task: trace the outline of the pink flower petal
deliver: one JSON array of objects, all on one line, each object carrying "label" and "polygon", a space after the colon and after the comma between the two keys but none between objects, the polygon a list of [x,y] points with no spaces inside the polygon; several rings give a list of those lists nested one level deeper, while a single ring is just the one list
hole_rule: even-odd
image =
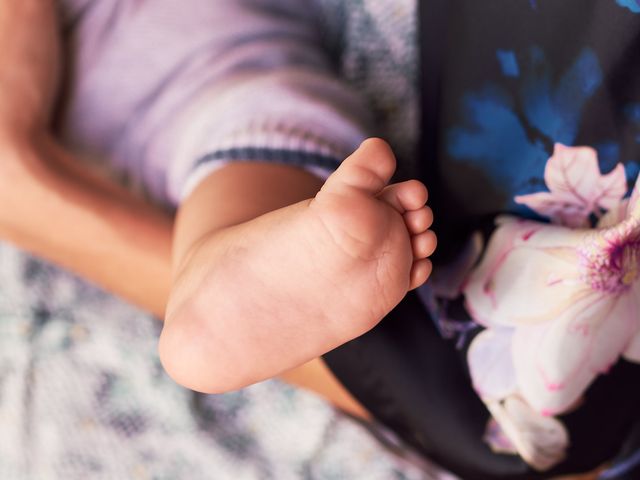
[{"label": "pink flower petal", "polygon": [[601,175],[596,151],[589,147],[569,147],[556,143],[553,156],[549,160],[545,169],[545,181],[552,192],[570,194],[576,203],[586,205],[591,209],[597,205],[608,210],[620,201],[627,191],[626,177],[623,164],[619,164],[608,175]]},{"label": "pink flower petal", "polygon": [[636,313],[633,319],[633,332],[630,336],[630,340],[625,349],[623,354],[624,358],[631,362],[640,363],[640,286],[640,280],[634,286],[634,287],[629,294],[629,300],[631,303],[631,310]]},{"label": "pink flower petal", "polygon": [[584,232],[527,221],[502,221],[492,237],[481,263],[469,277],[463,290],[468,310],[475,321],[484,325],[502,325],[509,326],[548,321],[559,315],[578,299],[585,295],[585,287],[580,280],[577,247],[584,237]]},{"label": "pink flower petal", "polygon": [[609,173],[603,176],[600,172],[596,151],[588,147],[569,147],[556,143],[553,154],[549,159],[545,168],[545,181],[550,191],[514,197],[516,202],[528,206],[541,215],[548,217],[555,223],[576,228],[587,226],[590,213],[599,213],[599,209],[607,210],[616,206],[625,195],[627,188],[624,166],[620,163]]},{"label": "pink flower petal", "polygon": [[628,200],[624,200],[615,206],[614,206],[604,215],[599,219],[597,226],[599,228],[610,228],[615,226],[624,221],[627,216],[628,204]]},{"label": "pink flower petal", "polygon": [[[549,416],[560,412],[572,405],[575,400],[571,401],[560,395],[557,390],[547,388],[544,377],[537,366],[538,351],[542,348],[543,339],[549,327],[548,324],[520,327],[514,336],[513,349],[513,356],[516,375],[521,393],[528,403],[539,413]],[[588,383],[593,377],[588,370],[584,369],[577,372],[584,376],[581,381]]]},{"label": "pink flower petal", "polygon": [[512,217],[501,217],[496,221],[499,225],[491,238],[481,262],[466,280],[461,291],[466,295],[467,307],[474,320],[484,326],[491,326],[495,308],[493,296],[487,292],[485,287],[490,283],[493,276],[513,249],[517,237],[525,235],[528,231],[524,221],[519,221]]},{"label": "pink flower petal", "polygon": [[640,363],[640,331],[638,331],[632,338],[628,345],[623,354],[624,358],[631,362]]},{"label": "pink flower petal", "polygon": [[560,143],[555,143],[553,150],[553,154],[549,159],[544,171],[544,180],[551,191],[568,193],[579,197],[582,192],[588,193],[594,190],[597,180],[600,175],[600,168],[598,165],[598,154],[593,148],[587,147],[569,147]]},{"label": "pink flower petal", "polygon": [[564,459],[569,445],[569,435],[561,421],[555,418],[541,415],[517,395],[511,395],[501,404],[497,402],[488,403],[487,406],[504,433],[508,438],[525,461],[539,471],[546,471]]},{"label": "pink flower petal", "polygon": [[576,147],[566,146],[556,142],[553,154],[549,159],[545,168],[544,178],[547,185],[551,191],[564,192],[579,198],[584,191],[588,195],[593,191],[600,173],[597,158],[597,153],[593,148],[587,147]]},{"label": "pink flower petal", "polygon": [[517,386],[511,351],[513,329],[497,328],[483,331],[473,339],[467,355],[468,363],[473,384],[480,397],[486,400],[499,400],[515,392]]},{"label": "pink flower petal", "polygon": [[549,192],[540,192],[532,194],[517,196],[513,199],[517,203],[526,205],[537,213],[550,219],[555,223],[572,227],[587,227],[589,224],[589,216],[592,212],[583,205],[573,202],[573,198],[566,194],[560,194]]},{"label": "pink flower petal", "polygon": [[488,444],[491,449],[494,453],[509,454],[518,454],[517,448],[513,444],[500,425],[492,416],[490,418],[484,432],[483,441]]},{"label": "pink flower petal", "polygon": [[596,333],[597,336],[592,345],[588,361],[591,368],[595,373],[607,373],[610,369],[618,360],[621,353],[629,344],[629,339],[633,338],[637,331],[638,319],[638,312],[635,299],[628,293],[618,297],[615,308],[611,314],[600,324]]},{"label": "pink flower petal", "polygon": [[616,361],[628,340],[629,304],[615,297],[604,296],[594,293],[578,302],[555,320],[546,324],[519,328],[514,336],[513,353],[514,363],[519,386],[526,400],[538,411],[547,414],[557,414],[565,411],[577,401],[596,376]]}]

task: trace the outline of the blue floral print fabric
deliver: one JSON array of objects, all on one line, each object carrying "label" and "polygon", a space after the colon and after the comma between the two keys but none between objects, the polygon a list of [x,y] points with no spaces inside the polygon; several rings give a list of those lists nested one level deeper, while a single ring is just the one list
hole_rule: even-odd
[{"label": "blue floral print fabric", "polygon": [[[588,202],[578,193],[593,171],[607,179],[617,178],[616,199],[628,198],[640,171],[640,4],[634,0],[598,0],[497,0],[486,2],[460,0],[448,2],[440,21],[445,23],[442,64],[431,66],[440,79],[437,101],[436,139],[422,155],[427,163],[424,177],[429,187],[440,241],[436,261],[444,270],[456,260],[464,265],[465,246],[475,232],[481,232],[485,243],[491,237],[497,216],[507,214],[520,218],[584,228],[600,226],[599,219],[608,208],[580,210],[574,206]],[[640,391],[635,386],[640,374],[639,366],[621,357],[605,375],[600,375],[581,398],[581,407],[556,415],[568,429],[567,455],[544,473],[514,468],[506,478],[547,478],[556,474],[591,470],[611,459],[640,418],[635,407],[623,401],[627,398],[639,399]],[[516,315],[537,308],[531,303],[513,301],[516,288],[506,288],[495,298],[490,280],[476,288],[482,278],[467,274],[483,253],[480,246],[458,285],[434,282],[425,300],[441,332],[451,331],[452,348],[459,348],[463,365],[467,366],[467,349],[486,324],[477,319],[495,307],[480,310],[477,300],[491,297],[496,306],[511,299]],[[569,169],[557,169],[558,152],[586,152],[594,162],[562,179]],[[463,455],[474,455],[485,467],[467,475],[491,478],[489,459],[468,450]],[[508,457],[499,437],[487,438],[487,429],[483,441],[489,444],[497,457]],[[508,258],[507,249],[496,257],[486,253],[497,271]],[[477,387],[479,363],[471,364],[470,381]],[[559,184],[578,187],[571,196],[559,194]],[[439,2],[425,2],[423,18],[434,18],[428,7]],[[423,77],[428,80],[430,64],[423,65]],[[442,415],[453,415],[454,406],[443,410]],[[519,271],[522,276],[533,270],[523,266]],[[520,358],[517,352],[506,349],[507,355]],[[445,464],[455,466],[454,454]],[[526,384],[521,375],[519,385]]]},{"label": "blue floral print fabric", "polygon": [[431,181],[441,193],[436,200],[452,213],[456,223],[465,223],[471,231],[487,216],[506,212],[530,218],[543,219],[530,209],[515,202],[514,197],[544,190],[544,169],[556,143],[568,146],[588,146],[597,150],[601,172],[608,173],[620,162],[624,164],[629,185],[633,186],[640,167],[640,18],[640,4],[635,0],[600,1],[569,1],[522,0],[485,2],[457,1],[452,5],[446,42],[448,52],[443,69],[442,111],[436,177]]}]

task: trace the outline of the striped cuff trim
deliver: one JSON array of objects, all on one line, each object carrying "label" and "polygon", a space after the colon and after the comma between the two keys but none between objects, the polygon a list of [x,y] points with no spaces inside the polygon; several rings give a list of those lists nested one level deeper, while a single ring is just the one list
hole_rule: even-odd
[{"label": "striped cuff trim", "polygon": [[255,147],[247,147],[243,148],[235,148],[224,150],[215,151],[205,155],[198,160],[194,166],[194,169],[204,164],[214,161],[222,160],[231,161],[260,161],[278,163],[289,165],[305,167],[318,167],[322,169],[332,171],[338,168],[342,160],[335,157],[317,153],[283,149],[275,149]]}]

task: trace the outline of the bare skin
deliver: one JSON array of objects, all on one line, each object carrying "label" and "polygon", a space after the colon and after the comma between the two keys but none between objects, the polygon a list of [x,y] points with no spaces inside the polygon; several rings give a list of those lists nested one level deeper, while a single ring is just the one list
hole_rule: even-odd
[{"label": "bare skin", "polygon": [[[430,262],[426,259],[435,249],[435,235],[428,230],[432,220],[431,210],[425,206],[427,194],[424,186],[416,180],[387,186],[395,167],[395,158],[384,141],[373,139],[364,143],[327,181],[315,197],[268,213],[249,221],[221,229],[215,214],[204,214],[196,223],[218,223],[205,234],[198,233],[183,241],[182,231],[187,225],[178,221],[176,232],[176,276],[160,341],[160,353],[165,369],[179,383],[198,391],[221,392],[236,389],[281,373],[316,357],[371,329],[412,289],[424,283],[430,272]],[[181,209],[187,210],[193,205],[186,203]]]},{"label": "bare skin", "polygon": [[60,64],[60,48],[56,20],[55,2],[47,0],[25,0],[18,2],[1,2],[0,7],[0,56],[3,60],[0,64],[0,131],[16,135],[33,132],[44,128],[48,125],[55,101],[58,88]]}]

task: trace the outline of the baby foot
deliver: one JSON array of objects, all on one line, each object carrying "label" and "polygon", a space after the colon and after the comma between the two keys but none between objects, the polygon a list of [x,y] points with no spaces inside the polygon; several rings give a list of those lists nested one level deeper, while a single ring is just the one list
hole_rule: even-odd
[{"label": "baby foot", "polygon": [[349,294],[370,314],[359,313],[353,317],[354,337],[367,331],[400,302],[407,292],[425,282],[432,268],[428,258],[435,248],[435,235],[428,229],[432,221],[431,210],[425,206],[427,192],[423,184],[415,180],[387,185],[395,170],[395,159],[388,145],[383,140],[371,139],[363,144],[360,149],[343,162],[341,166],[327,181],[321,190],[310,203],[309,210],[315,214],[323,228],[329,235],[329,239],[317,246],[331,250],[325,254],[342,260],[343,266],[349,266],[348,277],[341,279],[350,285]]},{"label": "baby foot", "polygon": [[396,306],[408,291],[424,283],[431,271],[429,257],[435,248],[435,235],[428,229],[432,221],[432,211],[425,205],[427,194],[425,187],[416,180],[388,185],[395,168],[395,159],[387,143],[371,138],[351,155],[327,181],[315,198],[274,211],[248,222],[212,234],[199,243],[183,267],[172,292],[160,344],[161,359],[169,374],[180,383],[195,390],[213,392],[232,390],[271,377],[316,357],[368,331]]}]

